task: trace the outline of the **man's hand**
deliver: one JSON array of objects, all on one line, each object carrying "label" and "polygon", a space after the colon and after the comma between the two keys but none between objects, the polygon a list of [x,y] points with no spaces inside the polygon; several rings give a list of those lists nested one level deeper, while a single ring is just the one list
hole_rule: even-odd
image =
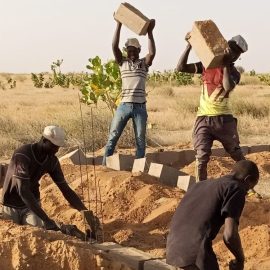
[{"label": "man's hand", "polygon": [[60,229],[58,225],[57,226],[56,222],[50,219],[49,219],[45,221],[44,222],[44,227],[46,230],[50,230],[59,231]]},{"label": "man's hand", "polygon": [[155,27],[155,19],[151,19],[150,22],[150,23],[147,30],[148,33],[152,33],[152,32]]},{"label": "man's hand", "polygon": [[244,268],[244,261],[239,261],[235,259],[233,260],[231,260],[229,264],[229,270],[243,270]]},{"label": "man's hand", "polygon": [[102,230],[100,221],[99,221],[98,217],[95,216],[92,211],[88,210],[85,210],[81,211],[81,213],[84,219],[90,227],[91,231],[94,233],[95,233],[99,230]]}]

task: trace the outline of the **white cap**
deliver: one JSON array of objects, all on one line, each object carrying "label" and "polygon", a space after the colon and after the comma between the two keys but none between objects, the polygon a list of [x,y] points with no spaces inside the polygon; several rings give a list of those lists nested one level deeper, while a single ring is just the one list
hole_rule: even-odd
[{"label": "white cap", "polygon": [[238,35],[233,37],[229,40],[231,41],[235,41],[237,45],[242,51],[242,52],[246,52],[248,49],[248,45],[246,41],[241,35]]},{"label": "white cap", "polygon": [[57,146],[64,146],[65,142],[65,133],[63,129],[57,126],[46,126],[44,129],[43,133],[43,137],[47,139],[52,143]]},{"label": "white cap", "polygon": [[126,41],[125,45],[126,47],[131,46],[132,46],[138,49],[142,47],[141,46],[137,38],[130,38]]}]

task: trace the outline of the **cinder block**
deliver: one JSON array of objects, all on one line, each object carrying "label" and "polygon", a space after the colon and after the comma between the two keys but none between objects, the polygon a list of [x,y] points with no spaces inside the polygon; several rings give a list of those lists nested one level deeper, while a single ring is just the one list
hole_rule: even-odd
[{"label": "cinder block", "polygon": [[146,35],[150,20],[137,9],[133,6],[128,3],[121,3],[119,7],[114,16],[116,20],[117,20],[123,24],[127,27],[132,31],[139,35]]},{"label": "cinder block", "polygon": [[112,155],[113,156],[106,157],[106,166],[114,170],[121,171],[131,171],[133,166],[134,160],[135,159],[134,156],[128,155],[117,154],[119,153]]},{"label": "cinder block", "polygon": [[204,68],[214,68],[222,66],[223,62],[224,55],[224,51],[228,48],[228,44],[220,32],[218,28],[215,23],[211,20],[207,20],[203,21],[196,21],[194,22],[192,30],[190,34],[191,35],[189,41],[196,54],[199,58],[203,64]]},{"label": "cinder block", "polygon": [[183,190],[186,191],[192,186],[196,183],[196,181],[195,177],[188,175],[184,176],[178,176],[177,187],[178,187]]},{"label": "cinder block", "polygon": [[86,165],[87,163],[85,155],[81,149],[77,149],[65,155],[58,160],[63,161],[68,159],[75,165]]},{"label": "cinder block", "polygon": [[165,261],[157,259],[152,259],[154,260],[149,260],[144,262],[144,268],[142,269],[147,270],[176,270],[180,268],[177,268],[171,265],[167,264],[166,263]]},{"label": "cinder block", "polygon": [[103,157],[103,156],[92,157],[88,157],[88,155],[86,159],[87,165],[94,165],[94,161],[95,161],[95,165],[102,165]]},{"label": "cinder block", "polygon": [[181,175],[186,175],[182,172],[181,172],[174,168],[161,164],[155,163],[151,163],[150,166],[148,174],[152,176],[154,176],[158,178],[161,183],[169,186],[176,187],[177,185],[178,176]]},{"label": "cinder block", "polygon": [[242,146],[241,149],[244,156],[248,154],[250,149],[249,148],[248,146]]},{"label": "cinder block", "polygon": [[194,150],[186,149],[187,150],[183,150],[185,154],[185,158],[186,164],[184,165],[187,165],[195,161],[195,156],[196,154]]},{"label": "cinder block", "polygon": [[149,169],[149,165],[150,165],[147,159],[148,158],[141,158],[139,159],[135,159],[133,165],[132,171],[133,173],[138,172],[142,172],[147,173]]},{"label": "cinder block", "polygon": [[163,152],[160,152],[156,153],[157,157],[157,163],[160,163],[168,166],[172,166],[175,167],[178,163],[180,158],[179,151],[167,151]]},{"label": "cinder block", "polygon": [[255,146],[250,146],[249,149],[249,153],[255,153],[267,151],[270,151],[270,146],[268,145],[253,145]]}]

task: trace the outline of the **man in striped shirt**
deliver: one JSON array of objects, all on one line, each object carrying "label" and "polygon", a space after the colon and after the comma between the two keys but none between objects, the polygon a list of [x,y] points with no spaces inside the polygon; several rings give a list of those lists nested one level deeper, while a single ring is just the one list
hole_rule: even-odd
[{"label": "man in striped shirt", "polygon": [[141,46],[136,38],[129,38],[125,44],[127,53],[127,57],[123,56],[119,46],[120,33],[122,24],[117,20],[117,25],[113,40],[112,47],[116,62],[119,64],[121,73],[122,83],[122,100],[116,111],[111,124],[108,142],[105,148],[105,152],[103,160],[103,165],[106,165],[106,157],[113,155],[115,147],[129,119],[132,118],[136,142],[136,158],[143,158],[145,155],[145,148],[146,144],[145,139],[147,117],[146,104],[146,97],[145,88],[148,70],[149,66],[151,66],[156,53],[155,44],[153,36],[153,30],[155,26],[155,20],[151,20],[148,29],[148,44],[149,52],[144,58],[140,58],[139,54],[141,50]]}]

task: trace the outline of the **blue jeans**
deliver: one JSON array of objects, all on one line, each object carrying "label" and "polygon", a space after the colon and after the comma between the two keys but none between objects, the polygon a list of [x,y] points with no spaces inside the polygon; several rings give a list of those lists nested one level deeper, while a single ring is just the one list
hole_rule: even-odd
[{"label": "blue jeans", "polygon": [[109,138],[105,148],[105,152],[102,165],[106,165],[106,157],[113,155],[116,145],[129,119],[132,118],[135,136],[136,142],[136,158],[143,158],[145,155],[145,149],[146,143],[145,139],[147,118],[146,104],[134,103],[130,103],[124,102],[119,105],[116,111],[113,119],[111,125],[110,129]]}]

